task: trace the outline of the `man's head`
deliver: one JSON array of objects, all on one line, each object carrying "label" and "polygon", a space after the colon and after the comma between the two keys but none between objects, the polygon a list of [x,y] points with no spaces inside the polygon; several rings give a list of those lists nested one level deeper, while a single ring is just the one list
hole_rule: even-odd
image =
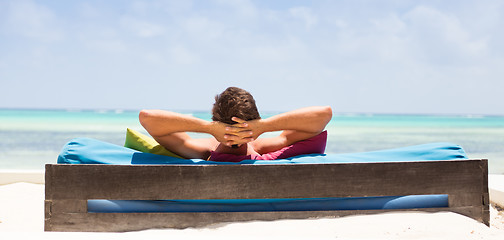
[{"label": "man's head", "polygon": [[260,116],[253,97],[249,92],[240,88],[234,87],[229,87],[224,91],[216,96],[212,111],[212,120],[221,122],[229,124],[233,124],[237,123],[231,120],[232,117],[237,117],[247,121],[261,118]]}]

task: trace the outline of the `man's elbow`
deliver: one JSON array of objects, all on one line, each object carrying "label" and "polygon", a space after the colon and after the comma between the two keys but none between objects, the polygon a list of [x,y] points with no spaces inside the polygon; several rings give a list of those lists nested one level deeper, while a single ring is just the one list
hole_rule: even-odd
[{"label": "man's elbow", "polygon": [[322,108],[321,106],[320,114],[321,118],[325,122],[326,126],[332,118],[333,112],[332,113],[332,108],[329,106],[323,106]]},{"label": "man's elbow", "polygon": [[139,111],[139,122],[140,122],[142,126],[146,127],[152,119],[154,115],[152,110],[144,110],[146,109]]},{"label": "man's elbow", "polygon": [[317,129],[314,129],[316,130],[314,131],[319,133],[323,131],[332,118],[332,108],[329,106],[320,106],[318,110],[318,118],[319,124],[315,125],[316,127],[317,125]]}]

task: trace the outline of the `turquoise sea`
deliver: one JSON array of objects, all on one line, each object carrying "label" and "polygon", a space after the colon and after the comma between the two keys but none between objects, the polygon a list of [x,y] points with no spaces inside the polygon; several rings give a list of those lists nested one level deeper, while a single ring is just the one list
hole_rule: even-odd
[{"label": "turquoise sea", "polygon": [[[504,174],[504,116],[484,116],[464,115],[457,116],[425,115],[365,114],[341,114],[335,113],[331,122],[327,127],[329,136],[326,153],[340,153],[359,152],[401,147],[412,145],[435,142],[451,142],[461,145],[466,151],[470,158],[484,158],[489,159],[489,172],[496,174]],[[0,109],[0,169],[43,169],[45,163],[55,163],[60,150],[66,142],[77,137],[89,137],[120,145],[124,144],[126,128],[132,128],[146,133],[138,122],[138,111],[114,110],[34,110]],[[178,111],[208,120],[211,116],[209,112],[185,111]],[[275,113],[263,113],[261,117],[266,118]],[[203,134],[191,134],[195,137],[208,137]]]}]

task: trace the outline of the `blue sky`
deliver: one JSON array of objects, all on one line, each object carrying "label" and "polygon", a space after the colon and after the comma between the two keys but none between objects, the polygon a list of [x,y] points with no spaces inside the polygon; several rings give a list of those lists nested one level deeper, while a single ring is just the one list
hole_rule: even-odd
[{"label": "blue sky", "polygon": [[332,105],[334,112],[466,114],[504,114],[504,1],[253,1],[241,0],[175,1],[46,1],[0,0],[0,108],[83,108],[130,109],[157,108],[175,110],[207,110],[212,106],[214,96],[229,86],[238,86],[251,91],[262,111],[284,111],[311,105]]}]

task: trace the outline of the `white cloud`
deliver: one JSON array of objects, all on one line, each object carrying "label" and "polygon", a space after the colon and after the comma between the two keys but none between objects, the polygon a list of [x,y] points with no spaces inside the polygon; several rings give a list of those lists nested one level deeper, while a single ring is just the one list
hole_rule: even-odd
[{"label": "white cloud", "polygon": [[311,9],[306,7],[293,7],[295,8],[291,8],[287,11],[289,11],[290,15],[303,21],[306,28],[309,29],[314,26],[318,23],[318,17],[314,14],[313,13]]},{"label": "white cloud", "polygon": [[333,16],[328,16],[330,17],[326,17],[326,21],[330,24],[336,26],[336,27],[341,29],[346,28],[348,27],[348,23],[342,19],[336,18]]},{"label": "white cloud", "polygon": [[7,4],[6,23],[4,27],[6,28],[8,32],[43,41],[51,42],[61,40],[64,38],[64,33],[61,27],[58,19],[51,9],[39,4],[26,0],[20,0],[18,1],[11,1]]},{"label": "white cloud", "polygon": [[308,61],[308,55],[306,52],[305,46],[296,38],[290,38],[283,41],[273,41],[252,43],[242,48],[237,49],[237,51],[240,51],[242,61],[247,62],[254,63],[250,65],[259,65],[263,67],[269,66],[271,64],[279,65],[284,67],[296,62],[301,61]]},{"label": "white cloud", "polygon": [[86,47],[86,51],[91,50],[90,54],[95,54],[93,55],[99,56],[103,54],[116,54],[125,53],[128,49],[130,41],[126,38],[121,37],[121,33],[120,29],[111,25],[104,24],[98,25],[95,23],[87,23],[87,24],[80,26],[79,30],[75,32],[73,37],[76,41],[70,44],[77,46],[82,46]]},{"label": "white cloud", "polygon": [[151,10],[151,7],[149,3],[151,3],[152,2],[138,1],[133,1],[129,6],[132,11],[137,14],[143,15],[148,14],[149,10]]},{"label": "white cloud", "polygon": [[81,3],[78,8],[81,16],[85,17],[86,18],[96,18],[102,15],[99,9],[91,4],[87,2],[83,2],[85,3]]},{"label": "white cloud", "polygon": [[89,48],[106,53],[124,53],[128,48],[126,44],[122,41],[118,39],[93,39],[95,40],[91,40],[86,43]]},{"label": "white cloud", "polygon": [[156,8],[162,9],[165,12],[172,16],[186,15],[186,14],[190,13],[193,8],[194,4],[192,0],[182,0],[184,1],[176,0],[165,0],[161,1],[158,1],[153,4]]},{"label": "white cloud", "polygon": [[168,49],[168,52],[172,60],[173,61],[178,64],[193,64],[198,62],[199,61],[199,57],[194,53],[190,51],[190,50],[183,46],[175,46]]},{"label": "white cloud", "polygon": [[[329,32],[328,37],[332,39],[321,44],[327,48],[329,53],[334,53],[334,58],[347,58],[345,65],[370,63],[387,68],[399,67],[394,71],[401,71],[402,67],[397,66],[406,66],[412,69],[415,65],[422,66],[432,66],[436,68],[446,66],[455,66],[466,67],[478,61],[482,61],[488,54],[488,36],[475,34],[466,27],[457,15],[431,7],[421,6],[414,6],[402,14],[398,11],[362,19],[345,18],[340,20],[349,23],[343,28],[338,28]],[[328,24],[335,24],[332,20]]]},{"label": "white cloud", "polygon": [[235,14],[232,14],[238,17],[256,17],[258,13],[258,10],[252,2],[248,0],[216,0],[214,1],[222,6],[226,6],[230,7]]},{"label": "white cloud", "polygon": [[399,34],[405,30],[406,29],[406,25],[403,20],[401,20],[396,14],[392,14],[384,18],[378,19],[371,19],[370,21],[375,28],[377,30],[381,32],[392,34]]},{"label": "white cloud", "polygon": [[[471,58],[483,56],[487,54],[487,38],[480,36],[474,36],[462,25],[460,20],[456,15],[444,13],[439,10],[429,7],[419,6],[405,14],[404,18],[407,22],[408,30],[411,40],[415,41],[420,48],[419,50],[431,55],[431,57],[439,57],[445,60],[457,60],[457,58]],[[434,58],[428,58],[428,60],[434,61]]]},{"label": "white cloud", "polygon": [[189,34],[191,39],[198,40],[209,41],[214,40],[221,37],[225,30],[225,25],[218,21],[212,20],[206,17],[202,16],[195,16],[184,19],[183,28]]},{"label": "white cloud", "polygon": [[123,17],[121,20],[121,24],[124,28],[129,30],[135,34],[136,36],[144,38],[150,38],[160,36],[164,34],[165,30],[163,26],[150,22],[133,18],[131,17]]},{"label": "white cloud", "polygon": [[162,53],[164,52],[156,51],[157,52],[151,51],[148,52],[142,51],[139,58],[140,60],[150,66],[163,67],[169,65],[167,64],[172,64],[167,61],[167,59],[166,54]]}]

